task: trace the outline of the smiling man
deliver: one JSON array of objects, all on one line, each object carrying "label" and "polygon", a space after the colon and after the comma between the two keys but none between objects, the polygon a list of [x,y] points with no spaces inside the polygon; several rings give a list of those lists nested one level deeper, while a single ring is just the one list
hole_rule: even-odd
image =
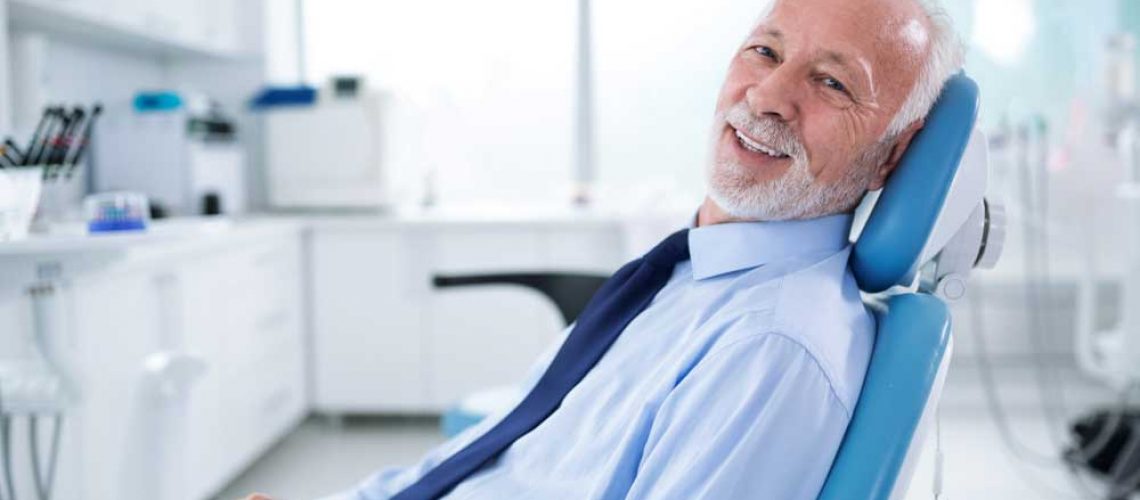
[{"label": "smiling man", "polygon": [[777,0],[733,57],[717,106],[708,171],[709,189],[694,228],[680,231],[615,274],[571,327],[565,340],[537,364],[524,386],[526,396],[508,412],[493,416],[432,452],[412,467],[382,471],[338,498],[568,499],[665,498],[692,499],[812,499],[822,486],[856,404],[873,343],[874,319],[864,308],[848,266],[851,213],[867,191],[881,188],[919,128],[946,80],[961,67],[962,51],[947,17],[929,0]]}]

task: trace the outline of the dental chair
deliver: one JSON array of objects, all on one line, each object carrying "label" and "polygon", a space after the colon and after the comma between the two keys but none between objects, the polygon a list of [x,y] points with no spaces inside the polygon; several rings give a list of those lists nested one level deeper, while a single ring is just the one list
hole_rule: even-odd
[{"label": "dental chair", "polygon": [[[948,81],[937,103],[879,196],[871,195],[860,208],[853,234],[854,245],[850,265],[866,301],[878,319],[875,345],[857,406],[819,498],[825,500],[904,499],[923,445],[925,432],[933,420],[952,352],[951,317],[947,303],[964,298],[967,278],[974,268],[993,268],[1001,252],[1004,239],[1004,212],[1000,205],[985,200],[988,165],[986,137],[975,129],[979,92],[976,84],[963,73]],[[604,277],[536,274],[436,277],[437,287],[512,283],[527,286],[553,299],[569,324],[578,310],[560,303],[569,284],[559,288],[558,283],[575,283],[587,299],[590,293],[581,289],[591,283],[599,286]],[[452,436],[517,396],[507,388],[474,395],[444,414],[443,431]]]}]

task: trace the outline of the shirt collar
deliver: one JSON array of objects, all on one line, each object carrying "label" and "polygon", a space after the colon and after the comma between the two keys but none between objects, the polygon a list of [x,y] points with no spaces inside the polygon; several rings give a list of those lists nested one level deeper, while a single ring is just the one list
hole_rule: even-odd
[{"label": "shirt collar", "polygon": [[839,214],[807,220],[762,222],[739,222],[719,224],[691,229],[688,234],[694,280],[699,280],[745,269],[752,268],[786,258],[820,252],[837,252],[849,244],[849,237],[853,216],[849,214]]}]

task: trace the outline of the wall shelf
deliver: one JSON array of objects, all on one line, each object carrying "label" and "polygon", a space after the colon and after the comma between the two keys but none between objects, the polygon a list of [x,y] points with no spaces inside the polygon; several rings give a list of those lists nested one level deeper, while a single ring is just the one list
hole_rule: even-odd
[{"label": "wall shelf", "polygon": [[227,47],[218,46],[203,40],[193,40],[168,34],[158,26],[148,26],[141,22],[136,25],[113,17],[92,4],[77,3],[66,0],[8,0],[9,30],[39,31],[61,39],[87,45],[95,45],[138,54],[176,58],[245,59],[253,58],[254,54]]}]

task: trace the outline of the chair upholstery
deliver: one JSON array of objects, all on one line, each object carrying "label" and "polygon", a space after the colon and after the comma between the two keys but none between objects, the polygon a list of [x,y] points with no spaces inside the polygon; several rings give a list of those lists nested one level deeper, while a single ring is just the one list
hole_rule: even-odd
[{"label": "chair upholstery", "polygon": [[[951,319],[947,304],[930,294],[909,292],[874,298],[871,306],[879,323],[874,347],[861,395],[820,497],[829,500],[903,498],[923,443],[922,437],[937,404],[952,352]],[[979,91],[977,85],[963,73],[948,81],[939,99],[882,192],[857,241],[850,265],[863,292],[880,293],[898,285],[910,286],[921,263],[923,251],[937,221],[974,127],[978,109]]]},{"label": "chair upholstery", "polygon": [[922,252],[934,228],[943,207],[974,127],[978,110],[979,88],[966,74],[959,74],[947,82],[938,101],[927,117],[923,128],[914,138],[881,192],[854,246],[851,262],[851,268],[862,290],[869,293],[880,293],[896,285],[908,285],[921,263]]},{"label": "chair upholstery", "polygon": [[874,306],[878,324],[876,343],[861,395],[841,447],[819,498],[826,500],[876,499],[903,498],[923,441],[924,419],[929,419],[944,379],[951,352],[951,322],[948,307],[938,298],[925,294],[909,293],[890,297],[885,304]]}]

